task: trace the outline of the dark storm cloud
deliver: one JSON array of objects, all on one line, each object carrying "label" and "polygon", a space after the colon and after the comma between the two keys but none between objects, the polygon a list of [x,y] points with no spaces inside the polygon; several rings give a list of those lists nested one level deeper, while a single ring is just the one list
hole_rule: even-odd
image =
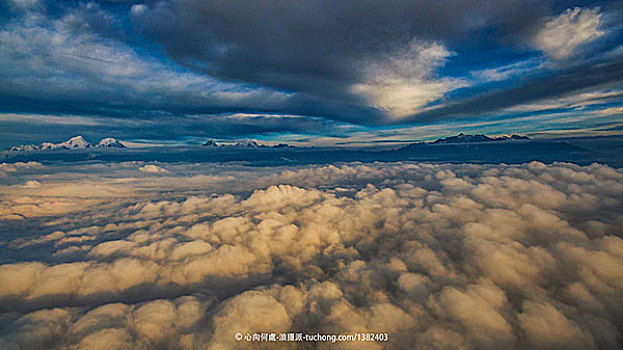
[{"label": "dark storm cloud", "polygon": [[[218,128],[215,134],[241,135],[253,129],[257,132],[297,132],[316,122],[316,117],[368,126],[436,120],[448,117],[475,117],[484,113],[620,82],[620,24],[621,5],[612,2],[562,1],[373,1],[307,2],[289,1],[170,1],[104,1],[96,2],[6,1],[1,4],[0,51],[0,113],[79,115],[149,121],[153,119],[173,120],[194,115],[253,114],[285,114],[312,118],[283,121],[276,127],[272,119],[241,125],[204,120],[206,128]],[[513,74],[498,73],[507,84],[484,84],[474,72],[485,72],[503,67],[524,67]],[[588,61],[589,53],[598,57]]]},{"label": "dark storm cloud", "polygon": [[543,15],[552,14],[547,1],[463,1],[455,0],[441,2],[367,1],[316,2],[280,1],[181,1],[159,2],[135,7],[132,18],[150,38],[162,44],[170,55],[178,62],[199,71],[223,78],[251,82],[293,91],[304,91],[324,97],[361,101],[348,92],[349,85],[362,81],[362,66],[408,44],[412,39],[457,42],[469,39],[468,34],[494,25],[517,41],[538,24]]},{"label": "dark storm cloud", "polygon": [[[187,114],[195,114],[216,115],[226,113],[240,113],[289,114],[313,117],[326,117],[330,119],[348,121],[365,124],[374,122],[382,117],[382,113],[374,108],[323,100],[309,95],[295,93],[283,98],[269,94],[249,96],[242,101],[234,101],[230,103],[216,99],[203,101],[193,101],[193,96],[183,95],[169,95],[163,91],[153,100],[154,96],[144,95],[135,96],[131,87],[120,88],[115,91],[85,91],[75,95],[67,96],[52,90],[50,86],[42,87],[38,96],[18,96],[16,87],[9,84],[0,88],[0,113],[43,113],[51,115],[62,115],[66,114],[85,115],[96,117],[114,117],[147,120],[164,116],[175,116],[183,120]],[[34,87],[29,92],[36,91]]]},{"label": "dark storm cloud", "polygon": [[184,115],[202,113],[211,114],[227,112],[264,113],[285,113],[351,119],[360,118],[364,122],[378,114],[372,108],[335,101],[327,101],[299,92],[288,93],[252,84],[220,81],[211,77],[186,71],[133,42],[131,33],[125,33],[123,16],[96,3],[80,4],[75,7],[62,8],[60,4],[32,2],[30,7],[19,8],[17,3],[8,3],[8,19],[0,29],[0,112],[77,114],[147,118],[162,115]]},{"label": "dark storm cloud", "polygon": [[[384,58],[414,40],[440,42],[452,49],[481,39],[480,34],[490,32],[501,42],[519,47],[528,45],[545,20],[577,5],[590,5],[586,2],[516,1],[468,1],[412,2],[343,1],[339,3],[264,1],[250,3],[242,1],[170,1],[135,7],[132,18],[145,34],[162,45],[174,60],[192,69],[225,79],[249,82],[291,91],[303,91],[313,95],[365,104],[361,97],[352,93],[351,86],[366,80],[366,65]],[[567,87],[552,89],[550,85],[549,96],[574,90]],[[516,101],[506,100],[508,104],[526,102],[523,97]],[[583,88],[583,84],[574,84],[574,89]],[[539,97],[537,92],[531,99]]]}]

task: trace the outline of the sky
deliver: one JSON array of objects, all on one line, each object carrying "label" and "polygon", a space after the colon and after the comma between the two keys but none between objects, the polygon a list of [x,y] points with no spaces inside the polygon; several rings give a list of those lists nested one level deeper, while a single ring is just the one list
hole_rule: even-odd
[{"label": "sky", "polygon": [[209,139],[224,141],[255,139],[268,143],[284,142],[296,145],[362,145],[429,140],[462,132],[496,135],[518,133],[536,137],[615,135],[623,131],[623,3],[619,1],[518,1],[514,0],[384,1],[173,1],[71,1],[1,0],[0,5],[0,147],[23,143],[59,142],[79,134],[91,141],[110,136],[132,144],[197,144]]}]

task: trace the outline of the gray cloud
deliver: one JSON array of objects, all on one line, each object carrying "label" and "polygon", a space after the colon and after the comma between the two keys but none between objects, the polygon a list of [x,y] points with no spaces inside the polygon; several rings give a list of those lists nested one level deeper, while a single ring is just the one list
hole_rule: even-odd
[{"label": "gray cloud", "polygon": [[[561,52],[560,57],[566,57],[580,44],[587,43],[604,34],[600,8],[563,10],[584,4],[570,2],[556,6],[549,2],[486,1],[482,2],[446,1],[442,3],[404,2],[341,2],[337,4],[300,4],[296,2],[265,1],[251,7],[235,2],[226,4],[216,1],[168,1],[134,6],[133,19],[147,36],[160,43],[174,60],[194,70],[227,80],[244,81],[288,91],[298,91],[331,100],[347,101],[363,106],[369,105],[378,108],[385,115],[367,120],[360,116],[342,119],[359,123],[379,122],[388,123],[399,116],[398,122],[439,118],[448,115],[458,114],[463,117],[542,99],[541,77],[525,79],[521,86],[531,93],[512,88],[503,89],[501,93],[481,94],[481,87],[477,88],[473,99],[451,98],[448,106],[441,100],[442,109],[427,111],[423,106],[438,100],[448,92],[470,84],[453,77],[438,78],[435,72],[453,52],[453,47],[464,45],[480,32],[492,30],[499,34],[497,44],[509,48],[532,46],[550,53]],[[586,85],[576,79],[570,81],[567,73],[554,66],[551,74],[556,82],[547,86],[548,96],[558,96],[592,86],[620,80],[617,68],[596,68],[594,62],[573,68],[574,72],[587,79]],[[552,38],[564,32],[571,47],[557,48],[550,45]],[[579,20],[572,19],[564,30],[564,18],[579,11]],[[430,45],[435,45],[446,54],[428,55]],[[607,6],[609,12],[617,13],[617,7]],[[490,99],[500,105],[477,101]],[[397,57],[404,61],[405,68],[396,62]],[[403,120],[409,114],[414,114],[414,118]]]},{"label": "gray cloud", "polygon": [[611,60],[569,67],[560,70],[556,73],[519,82],[510,87],[490,91],[445,104],[408,117],[404,121],[428,121],[446,118],[458,118],[480,113],[488,113],[511,107],[536,101],[548,100],[553,98],[568,97],[582,91],[590,93],[592,88],[607,88],[618,84],[623,77],[623,57],[618,57]]},{"label": "gray cloud", "polygon": [[[539,18],[548,12],[547,4],[540,2],[487,1],[469,4],[470,12],[462,11],[467,4],[460,1],[437,3],[399,2],[380,3],[371,1],[361,2],[344,2],[337,4],[319,4],[267,1],[250,6],[237,2],[224,3],[216,1],[169,1],[135,7],[133,12],[134,18],[156,40],[162,43],[172,56],[187,65],[214,75],[297,91],[301,90],[329,96],[344,95],[345,86],[361,80],[361,64],[380,57],[409,43],[413,38],[434,41],[452,38],[463,39],[466,31],[479,29],[500,18],[507,27],[514,28],[515,23],[522,23],[522,27],[537,25]],[[477,28],[471,28],[470,17],[479,17]]]},{"label": "gray cloud", "polygon": [[[623,241],[620,234],[623,192],[622,171],[598,164],[582,167],[570,164],[476,165],[384,163],[250,169],[239,165],[128,163],[77,165],[3,164],[0,214],[12,234],[2,237],[3,263],[0,267],[0,305],[4,326],[0,331],[0,344],[6,349],[26,349],[44,346],[55,349],[140,348],[218,349],[248,346],[233,339],[234,332],[304,332],[315,333],[388,332],[389,343],[315,345],[343,348],[366,346],[371,348],[474,349],[524,348],[615,349],[622,345]],[[168,173],[144,171],[162,168]]]},{"label": "gray cloud", "polygon": [[353,117],[355,113],[370,117],[376,113],[369,108],[355,106],[337,101],[324,103],[318,98],[294,92],[286,92],[247,83],[225,82],[203,74],[192,73],[143,53],[123,30],[121,21],[95,3],[91,3],[73,8],[62,8],[59,4],[51,3],[39,10],[8,17],[0,32],[0,61],[11,70],[2,71],[0,107],[3,111],[55,114],[79,114],[122,117],[131,119],[194,114],[211,114],[241,112],[284,113],[331,116],[337,119]]},{"label": "gray cloud", "polygon": [[[0,34],[0,62],[11,69],[1,72],[0,112],[100,116],[145,120],[162,117],[174,119],[191,115],[204,115],[216,121],[207,124],[219,133],[299,132],[318,122],[314,117],[366,125],[418,122],[450,117],[469,117],[527,103],[620,82],[620,55],[611,50],[616,37],[620,6],[604,3],[529,1],[491,1],[397,2],[351,1],[327,4],[263,1],[252,6],[235,1],[224,4],[220,1],[94,2],[69,6],[62,2],[6,2]],[[523,80],[499,90],[469,79],[470,62],[502,50],[516,55],[534,48],[562,60],[526,71]],[[263,120],[250,126],[218,121],[218,115],[235,113],[300,115],[300,121],[275,124]],[[587,61],[583,50],[601,39],[597,60]],[[490,37],[490,47],[484,48],[473,58],[470,46],[478,46],[483,35]],[[552,46],[550,39],[566,33],[569,47]],[[563,21],[576,11],[580,20]],[[506,60],[500,69],[518,62]],[[543,84],[544,72],[553,83]],[[451,74],[439,72],[448,64]],[[492,73],[497,67],[478,67]],[[589,22],[590,30],[581,30]]]}]

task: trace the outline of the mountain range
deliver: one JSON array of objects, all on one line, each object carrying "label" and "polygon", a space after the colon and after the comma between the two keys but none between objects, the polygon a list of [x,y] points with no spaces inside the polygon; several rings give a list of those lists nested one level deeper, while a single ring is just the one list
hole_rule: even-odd
[{"label": "mountain range", "polygon": [[[581,165],[587,165],[598,162],[617,167],[623,167],[623,136],[524,140],[509,137],[497,141],[451,143],[418,142],[399,148],[377,147],[361,148],[339,147],[261,148],[228,146],[204,147],[199,145],[166,147],[138,147],[110,152],[84,150],[25,152],[0,152],[0,162],[10,163],[34,161],[43,162],[56,162],[110,161],[121,162],[141,161],[150,162],[187,162],[192,163],[211,162],[215,163],[238,162],[256,166],[274,166],[304,164],[320,164],[354,162],[391,162],[395,161],[468,163],[481,164],[517,164],[535,161],[546,163],[557,162],[569,162]],[[472,139],[465,136],[461,139]]]},{"label": "mountain range", "polygon": [[[96,143],[90,143],[81,136],[75,136],[66,141],[57,144],[48,142],[44,142],[39,145],[29,144],[12,146],[8,148],[8,151],[15,152],[24,152],[48,150],[65,150],[76,149],[99,148],[126,148],[126,146],[114,138],[105,138]],[[477,134],[472,135],[470,134],[461,133],[457,135],[438,139],[432,142],[423,142],[412,144],[405,147],[408,147],[420,144],[428,144],[432,145],[443,144],[484,143],[489,142],[530,140],[530,137],[513,134],[509,136],[490,137],[485,135]],[[283,149],[296,148],[293,146],[282,143],[275,145],[268,145],[260,144],[253,140],[245,140],[232,144],[219,144],[213,140],[208,140],[202,145],[203,147],[237,149]]]},{"label": "mountain range", "polygon": [[485,135],[479,134],[472,135],[470,134],[459,133],[458,135],[445,138],[441,138],[431,143],[434,144],[448,144],[463,143],[486,142],[494,142],[516,140],[530,140],[530,138],[526,136],[522,136],[514,134],[510,135],[512,136],[505,135],[498,137],[489,137]]},{"label": "mountain range", "polygon": [[9,146],[8,151],[14,152],[31,151],[54,150],[84,149],[91,148],[125,148],[127,147],[114,138],[105,138],[96,143],[90,143],[81,136],[75,136],[66,141],[57,144],[48,142],[44,142],[39,145],[28,144],[24,145]]},{"label": "mountain range", "polygon": [[294,148],[296,147],[286,144],[280,143],[276,145],[271,145],[273,146],[260,144],[253,140],[246,140],[238,142],[235,144],[219,144],[212,140],[208,140],[201,146],[208,147],[224,147],[247,148]]}]

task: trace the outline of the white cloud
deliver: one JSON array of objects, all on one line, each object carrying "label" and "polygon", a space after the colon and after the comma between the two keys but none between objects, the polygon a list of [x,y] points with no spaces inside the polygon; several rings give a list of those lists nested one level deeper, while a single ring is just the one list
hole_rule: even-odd
[{"label": "white cloud", "polygon": [[[46,5],[38,0],[10,1],[9,7],[27,12],[22,16],[11,17],[0,30],[0,59],[9,70],[3,70],[3,85],[1,90],[13,96],[23,96],[35,93],[40,98],[51,100],[63,100],[72,95],[76,101],[102,102],[106,99],[114,99],[119,107],[134,110],[167,108],[180,105],[241,106],[251,104],[255,106],[281,104],[289,95],[271,89],[224,82],[199,74],[178,71],[154,59],[140,54],[120,37],[120,24],[110,12],[94,2],[68,9],[49,17],[45,9]],[[76,117],[65,116],[57,118],[34,118],[41,122],[58,122],[66,124],[98,124],[99,122]],[[134,5],[132,14],[140,13],[141,5]],[[156,98],[152,96],[168,96],[172,98]],[[3,118],[16,119],[10,114]],[[29,11],[39,7],[43,11]]]},{"label": "white cloud", "polygon": [[619,115],[623,115],[623,107],[611,107],[601,110],[597,111],[597,114],[603,116]]},{"label": "white cloud", "polygon": [[365,98],[374,106],[379,108],[394,118],[406,117],[419,111],[429,103],[438,100],[447,92],[457,88],[466,86],[466,82],[460,79],[446,78],[434,78],[434,71],[443,65],[452,54],[444,45],[434,42],[421,42],[414,40],[405,47],[391,53],[381,61],[366,62],[364,69],[364,81],[351,87],[351,92]]},{"label": "white cloud", "polygon": [[147,164],[149,165],[145,165],[139,168],[139,171],[147,173],[166,173],[170,172],[166,169],[152,164]]},{"label": "white cloud", "polygon": [[555,59],[564,59],[572,55],[578,46],[591,42],[605,33],[601,30],[601,15],[598,8],[592,9],[575,7],[566,10],[558,16],[551,19],[544,24],[533,40],[533,45]]},{"label": "white cloud", "polygon": [[28,188],[36,188],[41,187],[41,183],[39,181],[33,180],[29,180],[31,181],[27,181],[23,186],[23,187]]},{"label": "white cloud", "polygon": [[29,162],[4,163],[0,163],[0,177],[6,177],[9,173],[13,173],[16,175],[29,170],[30,169],[34,169],[39,168],[43,165],[40,163],[31,161]]},{"label": "white cloud", "polygon": [[[236,332],[306,332],[315,333],[388,332],[388,344],[340,343],[337,348],[380,348],[477,349],[621,348],[623,273],[623,240],[619,234],[623,216],[623,172],[600,164],[583,167],[562,163],[548,165],[536,162],[519,165],[384,163],[249,169],[239,165],[169,164],[167,176],[154,176],[136,171],[143,163],[106,164],[106,177],[100,177],[102,165],[17,167],[5,178],[12,182],[41,181],[41,189],[69,179],[78,187],[117,183],[122,193],[133,190],[134,196],[118,196],[66,214],[23,218],[29,226],[8,222],[16,235],[1,238],[0,251],[16,259],[0,265],[0,313],[7,326],[0,330],[0,348],[29,349],[53,345],[64,349],[132,348],[153,349],[171,348],[188,349],[251,347],[232,338]],[[6,207],[8,213],[20,208],[11,191],[34,190],[5,184],[1,189],[10,195]],[[39,201],[57,201],[58,192],[43,192]],[[200,174],[209,177],[221,174],[217,181],[188,181]]]},{"label": "white cloud", "polygon": [[529,342],[532,348],[537,349],[553,349],[557,348],[576,349],[590,349],[596,347],[589,335],[583,334],[582,330],[574,321],[570,320],[556,308],[550,304],[527,301],[523,306],[524,312],[518,315],[521,327],[526,333]]},{"label": "white cloud", "polygon": [[493,284],[485,280],[484,282],[467,286],[465,293],[452,287],[443,288],[439,296],[439,306],[441,314],[452,319],[458,320],[467,327],[467,335],[479,348],[494,349],[503,346],[512,346],[516,341],[511,325],[500,313],[501,309],[507,305],[508,301],[503,291]]},{"label": "white cloud", "polygon": [[474,71],[470,72],[471,75],[480,82],[492,82],[505,80],[534,72],[541,68],[543,64],[542,60],[538,59],[530,59],[506,65],[497,67]]},{"label": "white cloud", "polygon": [[131,6],[130,14],[133,16],[140,16],[144,14],[147,10],[147,6],[144,4],[135,4]]}]

